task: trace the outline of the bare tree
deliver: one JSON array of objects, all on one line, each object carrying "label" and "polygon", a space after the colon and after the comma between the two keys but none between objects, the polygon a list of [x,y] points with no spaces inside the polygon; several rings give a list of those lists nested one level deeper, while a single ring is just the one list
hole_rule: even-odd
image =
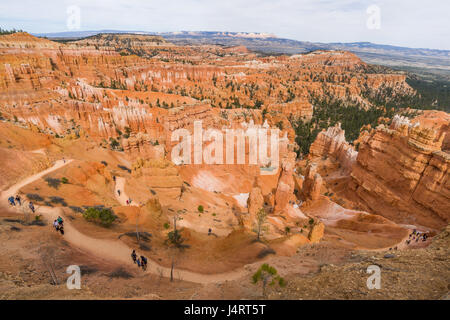
[{"label": "bare tree", "polygon": [[52,284],[57,285],[59,285],[59,281],[55,272],[55,248],[44,244],[43,243],[40,239],[38,253],[39,253],[41,260],[43,264],[49,273],[52,281]]},{"label": "bare tree", "polygon": [[173,282],[173,278],[174,264],[174,257],[172,257],[171,266],[170,277],[170,281]]},{"label": "bare tree", "polygon": [[256,217],[256,221],[254,231],[257,235],[257,241],[260,241],[261,236],[263,231],[265,231],[265,225],[267,217],[267,213],[264,208],[261,208],[258,212]]},{"label": "bare tree", "polygon": [[164,271],[162,267],[158,266],[159,267],[156,267],[157,274],[159,275],[158,282],[158,286],[159,286],[161,281],[164,276]]},{"label": "bare tree", "polygon": [[140,248],[140,244],[139,229],[139,219],[141,212],[143,206],[142,203],[140,203],[139,208],[139,210],[136,217],[136,233],[137,243]]},{"label": "bare tree", "polygon": [[171,262],[170,281],[173,282],[173,276],[176,259],[177,255],[182,248],[183,250],[182,244],[184,240],[181,235],[178,229],[177,228],[177,220],[180,220],[179,215],[179,213],[178,213],[174,215],[173,219],[173,223],[174,227],[173,231],[169,232],[167,236],[168,236],[168,243],[170,244],[171,250]]}]

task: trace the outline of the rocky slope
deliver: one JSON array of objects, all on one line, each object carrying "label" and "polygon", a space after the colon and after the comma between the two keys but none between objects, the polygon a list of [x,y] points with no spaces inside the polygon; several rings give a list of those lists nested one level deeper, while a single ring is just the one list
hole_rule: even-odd
[{"label": "rocky slope", "polygon": [[[407,119],[396,116],[389,128],[382,125],[372,132],[366,143],[361,144],[355,165],[351,173],[352,181],[350,186],[359,201],[369,209],[398,222],[423,225],[432,228],[440,228],[448,224],[450,217],[450,188],[448,168],[450,157],[448,151],[442,149],[442,144],[448,131],[441,132],[441,127],[429,127],[418,122],[414,125]],[[443,113],[443,117],[449,119],[448,114]]]},{"label": "rocky slope", "polygon": [[[197,232],[207,232],[208,227],[196,210],[201,203],[216,209],[221,219],[210,218],[207,222],[221,227],[226,235],[243,224],[251,232],[256,214],[262,208],[268,211],[269,237],[282,239],[288,230],[305,232],[305,236],[290,239],[289,246],[304,244],[307,234],[317,242],[325,231],[320,223],[304,227],[310,218],[299,207],[299,199],[315,202],[321,198],[324,177],[310,167],[304,181],[303,189],[298,185],[302,179],[296,174],[295,134],[288,119],[300,119],[308,123],[313,115],[317,99],[331,96],[345,104],[356,103],[367,109],[374,108],[370,96],[381,97],[387,101],[395,96],[411,96],[416,93],[405,83],[405,75],[377,73],[352,53],[341,51],[318,51],[302,55],[286,56],[260,56],[241,47],[225,48],[218,46],[175,46],[157,37],[134,35],[101,35],[66,43],[57,43],[20,33],[0,37],[0,111],[7,122],[29,127],[63,141],[90,141],[102,148],[120,152],[127,164],[122,171],[130,171],[130,180],[124,189],[135,198],[144,201],[150,190],[157,193],[162,205],[180,210],[191,209],[183,223]],[[271,128],[281,129],[280,169],[260,162],[256,165],[219,165],[208,168],[198,165],[169,166],[171,151],[177,141],[172,141],[172,133],[179,128],[194,132],[193,120],[201,120],[204,129],[213,128],[224,132],[228,129]],[[338,126],[321,133],[312,155],[333,155],[349,172],[355,165],[355,152],[343,139],[343,131]],[[429,169],[427,174],[433,182],[440,173]],[[245,150],[246,160],[254,150],[248,146]]]},{"label": "rocky slope", "polygon": [[345,183],[346,187],[340,186],[342,194],[355,203],[357,207],[381,215],[401,224],[420,225],[426,228],[439,229],[447,225],[450,219],[450,190],[448,166],[450,158],[448,144],[450,116],[444,112],[427,111],[410,120],[401,116],[395,116],[389,127],[383,124],[369,131],[362,131],[361,135],[357,142],[359,146],[359,152],[346,142],[343,136],[343,131],[337,126],[321,132],[311,147],[311,159],[332,158],[340,164],[341,175],[351,177]]},{"label": "rocky slope", "polygon": [[311,144],[309,158],[322,157],[332,157],[338,161],[347,172],[351,171],[354,163],[356,162],[356,158],[358,154],[350,144],[345,139],[345,132],[341,128],[340,122],[335,126],[321,131],[312,145]]}]

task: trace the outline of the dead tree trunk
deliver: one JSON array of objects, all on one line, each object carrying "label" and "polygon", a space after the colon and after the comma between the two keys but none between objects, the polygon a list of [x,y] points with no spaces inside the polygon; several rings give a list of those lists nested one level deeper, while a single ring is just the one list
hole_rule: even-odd
[{"label": "dead tree trunk", "polygon": [[140,246],[140,240],[138,227],[138,223],[140,214],[140,209],[138,215],[137,213],[136,222],[136,234],[138,246]]}]

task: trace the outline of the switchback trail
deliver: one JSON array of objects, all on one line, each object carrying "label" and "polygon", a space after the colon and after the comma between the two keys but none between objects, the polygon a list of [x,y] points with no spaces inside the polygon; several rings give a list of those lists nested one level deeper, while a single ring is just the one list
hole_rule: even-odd
[{"label": "switchback trail", "polygon": [[[136,268],[136,265],[132,262],[131,257],[132,249],[119,240],[107,239],[99,239],[91,237],[77,230],[71,223],[69,219],[65,219],[64,228],[65,230],[64,239],[74,246],[81,250],[108,261],[114,261],[130,268]],[[178,269],[176,269],[177,276],[183,280],[203,284],[213,283],[236,280],[249,275],[244,266],[233,271],[224,273],[214,274],[204,274]],[[52,167],[31,176],[15,184],[6,190],[2,192],[0,199],[0,205],[10,210],[15,208],[6,205],[8,196],[16,195],[21,188],[41,178],[47,174],[59,169],[73,161],[74,160],[58,160]],[[51,224],[59,216],[64,217],[63,208],[43,206],[36,207],[36,213],[41,215]],[[121,177],[116,177],[115,191],[115,197],[121,205],[126,205],[126,200],[129,199],[124,190],[125,182],[125,178]],[[147,272],[157,275],[163,274],[166,278],[170,276],[170,268],[161,266],[149,258]],[[15,211],[22,214],[17,205]],[[117,190],[121,190],[121,196],[118,195]],[[131,205],[138,206],[133,201]]]},{"label": "switchback trail", "polygon": [[[131,257],[132,249],[119,240],[105,239],[100,239],[94,238],[80,232],[71,224],[69,219],[64,219],[64,239],[74,246],[84,251],[106,260],[119,263],[131,268],[136,268],[136,265],[132,262]],[[214,283],[235,280],[245,276],[247,273],[243,267],[234,271],[217,274],[202,274],[179,269],[176,269],[176,273],[179,278],[183,280],[201,284]],[[21,188],[66,165],[74,160],[58,160],[52,167],[31,176],[14,185],[2,192],[0,199],[2,206],[9,209],[13,208],[6,205],[8,196],[16,195]],[[58,216],[65,217],[62,208],[54,207],[40,206],[36,208],[36,213],[41,215],[51,224]],[[125,179],[121,177],[117,177],[115,191],[117,200],[123,205],[126,205],[127,195],[123,192]],[[161,271],[164,276],[168,277],[171,270],[158,264],[150,259],[148,259],[148,267],[146,272],[159,275]],[[118,187],[122,192],[120,198],[117,193]],[[21,213],[19,210],[17,205],[16,212]]]}]

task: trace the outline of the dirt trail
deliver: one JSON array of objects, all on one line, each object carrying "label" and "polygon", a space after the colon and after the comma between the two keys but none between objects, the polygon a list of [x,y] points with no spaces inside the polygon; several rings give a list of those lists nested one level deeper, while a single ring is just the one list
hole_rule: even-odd
[{"label": "dirt trail", "polygon": [[[65,219],[64,228],[65,232],[64,239],[74,246],[82,250],[90,253],[100,258],[110,261],[112,260],[130,267],[136,268],[131,259],[131,253],[132,249],[119,240],[109,240],[93,238],[80,232],[70,223],[69,219]],[[182,280],[204,284],[228,281],[238,279],[248,274],[243,267],[234,271],[225,273],[208,275],[176,269],[176,273]],[[12,195],[16,195],[19,190],[26,185],[31,183],[45,175],[58,169],[72,162],[74,160],[57,160],[54,166],[39,173],[31,176],[2,192],[1,197],[1,205],[5,207],[8,197]],[[60,208],[41,206],[36,209],[37,213],[41,214],[50,224],[59,216],[64,217],[63,210]],[[170,268],[163,267],[149,259],[147,272],[159,275],[161,271],[167,278],[170,274]],[[123,189],[125,182],[125,178],[116,177],[116,196],[120,203],[126,205],[127,196],[123,194],[119,197],[117,193],[117,188]],[[19,211],[19,206],[17,206],[15,211]]]},{"label": "dirt trail", "polygon": [[[127,200],[130,199],[127,195],[124,190],[125,184],[126,181],[124,177],[120,177],[116,176],[115,191],[115,196],[118,201],[121,205],[126,206],[127,204]],[[131,205],[136,206],[138,206],[138,204],[132,201]],[[120,197],[118,191],[118,190],[120,190]]]},{"label": "dirt trail", "polygon": [[[78,248],[105,260],[114,261],[129,267],[136,268],[131,259],[131,253],[132,249],[119,240],[111,240],[93,238],[80,232],[71,224],[69,219],[65,219],[64,225],[65,233],[64,237],[69,243]],[[244,266],[238,269],[230,272],[215,274],[203,274],[177,269],[176,272],[181,279],[192,282],[205,284],[236,280],[249,275]],[[12,195],[16,195],[20,189],[26,185],[31,183],[49,173],[59,169],[64,166],[72,162],[74,160],[58,160],[52,167],[31,176],[14,185],[2,192],[0,199],[0,205],[6,207],[8,197]],[[42,214],[44,218],[51,224],[58,216],[64,217],[62,208],[41,206],[36,209],[37,213]],[[124,192],[125,178],[121,177],[116,177],[115,194],[116,199],[123,205],[126,205],[126,201],[128,197]],[[147,272],[159,275],[161,271],[164,276],[168,277],[170,274],[170,268],[163,267],[148,258],[148,267]],[[118,188],[122,191],[120,197],[117,192]],[[16,211],[22,213],[19,206],[17,206]],[[137,203],[130,204],[137,206]]]},{"label": "dirt trail", "polygon": [[9,196],[15,196],[20,189],[26,185],[27,185],[39,179],[49,173],[59,169],[60,168],[72,162],[74,160],[57,160],[53,166],[45,170],[31,176],[15,184],[8,189],[2,192],[1,199],[0,197],[2,205],[6,201]]}]

